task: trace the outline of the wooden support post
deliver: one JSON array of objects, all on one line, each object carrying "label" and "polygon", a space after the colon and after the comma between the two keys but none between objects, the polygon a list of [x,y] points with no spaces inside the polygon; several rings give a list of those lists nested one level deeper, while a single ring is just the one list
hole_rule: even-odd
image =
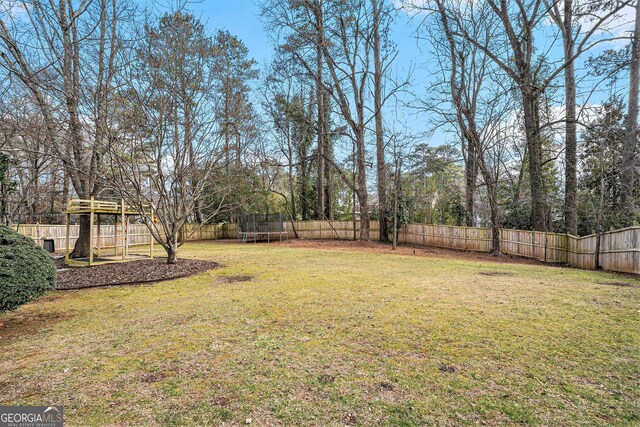
[{"label": "wooden support post", "polygon": [[[150,236],[150,258],[153,258],[153,254],[154,238],[153,234],[149,230]],[[154,214],[153,205],[152,207],[151,205],[150,210],[151,216],[150,214],[151,219],[150,230],[154,225]]]},{"label": "wooden support post", "polygon": [[127,258],[129,256],[129,252],[130,238],[129,233],[130,235],[129,224],[129,218],[125,213],[125,228],[126,244],[124,249],[125,255]]},{"label": "wooden support post", "polygon": [[125,213],[124,201],[125,200],[121,199],[121,213],[122,235],[122,260],[125,260],[126,254],[125,255],[126,250],[127,240],[127,231],[125,227],[126,218]]},{"label": "wooden support post", "polygon": [[118,256],[118,214],[114,215],[114,256]]},{"label": "wooden support post", "polygon": [[97,217],[97,256],[100,257],[101,253],[101,216],[98,212]]},{"label": "wooden support post", "polygon": [[91,196],[90,225],[90,238],[89,236],[90,243],[89,264],[90,267],[93,263],[93,240],[94,234],[93,236],[94,218],[94,196]]},{"label": "wooden support post", "polygon": [[69,257],[70,239],[70,215],[68,212],[66,215],[66,231],[65,252],[65,263],[66,265],[69,261]]}]

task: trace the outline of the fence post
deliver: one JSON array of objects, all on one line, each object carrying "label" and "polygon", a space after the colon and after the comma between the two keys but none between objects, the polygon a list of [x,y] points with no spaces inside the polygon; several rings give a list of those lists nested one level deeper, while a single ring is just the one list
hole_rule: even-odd
[{"label": "fence post", "polygon": [[66,215],[66,230],[65,251],[65,264],[68,264],[69,259],[70,239],[70,215],[68,212]]},{"label": "fence post", "polygon": [[93,250],[94,242],[93,240],[94,236],[93,232],[94,224],[94,196],[91,196],[90,220],[90,238],[89,236],[90,243],[89,262],[89,266],[92,266],[94,257],[93,256]]},{"label": "fence post", "polygon": [[468,247],[468,229],[466,226],[464,229],[464,250],[466,251]]},{"label": "fence post", "polygon": [[[153,234],[149,229],[150,239],[150,258],[153,258],[154,248],[154,238]],[[154,227],[154,212],[153,205],[151,205],[150,208],[150,220],[151,222],[150,227]]]},{"label": "fence post", "polygon": [[125,260],[126,256],[126,247],[128,243],[127,240],[127,232],[125,224],[126,222],[125,210],[124,201],[125,200],[121,199],[121,216],[122,238],[122,255],[121,253],[122,260]]},{"label": "fence post", "polygon": [[118,257],[118,216],[117,213],[114,217],[114,256]]},{"label": "fence post", "polygon": [[[640,251],[635,251],[632,256],[634,261],[634,264],[633,269],[636,274],[640,274]],[[635,229],[634,243],[633,248],[637,250],[640,250],[640,227],[639,227]]]}]

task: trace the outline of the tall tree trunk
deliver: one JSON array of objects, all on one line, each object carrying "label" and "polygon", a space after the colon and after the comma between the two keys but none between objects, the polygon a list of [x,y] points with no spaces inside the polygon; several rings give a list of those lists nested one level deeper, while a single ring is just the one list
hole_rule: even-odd
[{"label": "tall tree trunk", "polygon": [[470,140],[466,144],[467,151],[465,167],[465,181],[466,225],[470,227],[475,226],[475,220],[474,203],[477,177],[478,173],[478,158],[477,160],[478,155],[476,147]]},{"label": "tall tree trunk", "polygon": [[388,242],[388,218],[387,195],[387,176],[384,147],[384,134],[382,108],[382,88],[383,82],[380,37],[380,17],[379,0],[372,0],[372,11],[374,72],[374,99],[375,121],[376,147],[377,175],[377,183],[379,218],[379,241],[384,242]]},{"label": "tall tree trunk", "polygon": [[[63,46],[62,72],[66,110],[68,115],[69,133],[72,143],[72,154],[76,165],[83,165],[78,181],[74,186],[79,198],[88,198],[93,195],[95,183],[91,175],[92,169],[83,159],[85,148],[82,126],[79,115],[80,87],[79,64],[79,44],[77,32],[77,20],[67,14],[67,9],[71,9],[71,5],[61,1],[59,11]],[[70,256],[74,258],[88,257],[93,243],[89,241],[90,233],[90,222],[88,216],[82,215],[79,222],[79,236],[75,243],[74,248]]]},{"label": "tall tree trunk", "polygon": [[318,219],[323,219],[325,207],[324,161],[325,163],[324,152],[324,140],[325,122],[323,68],[323,48],[324,38],[322,1],[318,0],[316,4],[315,16],[317,29],[316,50],[316,74],[315,78],[316,82],[317,116],[317,180],[316,184],[317,198],[317,205],[316,207]]},{"label": "tall tree trunk", "polygon": [[565,130],[565,195],[564,208],[565,232],[573,235],[577,235],[577,134],[576,111],[576,94],[575,69],[573,60],[574,52],[573,25],[573,0],[564,0],[564,16],[562,34],[563,34],[564,56],[564,61],[568,64],[564,70],[566,115]]},{"label": "tall tree trunk", "polygon": [[167,254],[167,264],[177,264],[178,246],[178,241],[177,236],[173,236],[168,239],[167,245],[165,247]]},{"label": "tall tree trunk", "polygon": [[289,190],[291,201],[291,218],[294,222],[297,216],[295,198],[295,183],[294,174],[293,155],[291,131],[291,127],[290,123],[287,123],[287,131],[286,135],[287,141],[288,167],[288,176]]},{"label": "tall tree trunk", "polygon": [[365,142],[364,126],[364,124],[356,135],[357,153],[357,163],[358,169],[357,173],[358,189],[357,194],[360,207],[360,234],[359,239],[365,241],[370,241],[370,227],[368,207],[368,198],[366,176]]},{"label": "tall tree trunk", "polygon": [[[476,150],[478,153],[477,162],[486,186],[489,203],[491,222],[491,236],[492,246],[491,253],[496,256],[500,254],[500,220],[498,200],[497,189],[497,183],[498,179],[493,177],[491,172],[486,164],[484,154],[480,148]],[[475,131],[474,133],[477,146],[480,146],[479,137]]]},{"label": "tall tree trunk", "polygon": [[236,167],[239,171],[240,170],[241,166],[241,137],[239,129],[236,129],[236,134],[235,155],[235,161]]},{"label": "tall tree trunk", "polygon": [[532,229],[538,231],[546,231],[546,200],[542,169],[542,146],[539,125],[539,114],[538,95],[532,84],[524,84],[521,89],[523,105],[525,131],[527,144],[531,199],[531,221]]},{"label": "tall tree trunk", "polygon": [[[224,139],[225,163],[226,173],[229,174],[230,170],[230,146],[229,123],[230,119],[229,104],[229,94],[225,92],[224,97],[224,119],[225,121],[223,125],[224,127]],[[226,83],[224,87],[227,87]]]},{"label": "tall tree trunk", "polygon": [[333,142],[329,130],[330,107],[331,107],[329,94],[325,92],[324,103],[324,108],[325,114],[323,118],[324,129],[325,153],[324,165],[325,195],[325,215],[328,220],[333,221],[334,219],[334,184],[331,161],[333,157]]},{"label": "tall tree trunk", "polygon": [[622,158],[621,187],[621,201],[623,213],[623,225],[628,226],[633,224],[633,218],[635,209],[634,196],[635,168],[637,167],[635,154],[637,149],[638,141],[639,88],[640,82],[640,1],[636,6],[634,34],[632,40],[632,44],[630,68],[630,76],[628,106],[628,111],[626,119],[626,133],[627,139],[623,149]]},{"label": "tall tree trunk", "polygon": [[69,192],[69,186],[70,184],[69,175],[66,170],[67,169],[63,167],[63,174],[64,172],[63,179],[62,200],[62,210],[65,210],[68,202]]},{"label": "tall tree trunk", "polygon": [[398,231],[398,205],[399,191],[400,173],[400,169],[398,166],[398,162],[396,159],[395,176],[394,184],[393,203],[393,212],[392,245],[392,249],[396,250],[397,245]]},{"label": "tall tree trunk", "polygon": [[497,195],[496,186],[493,182],[488,189],[489,197],[489,201],[491,216],[491,226],[492,244],[492,248],[491,253],[496,256],[500,254],[500,220],[499,209],[497,199]]},{"label": "tall tree trunk", "polygon": [[88,257],[92,249],[92,243],[90,240],[90,215],[79,215],[79,233],[71,255],[70,256],[74,258],[83,258]]},{"label": "tall tree trunk", "polygon": [[601,242],[601,238],[603,230],[604,209],[605,195],[605,181],[604,158],[604,148],[602,148],[600,154],[600,186],[598,208],[596,223],[596,236],[595,259],[594,265],[597,270],[601,268],[600,262]]},{"label": "tall tree trunk", "polygon": [[309,219],[308,208],[308,204],[307,184],[308,176],[307,171],[306,160],[301,160],[302,164],[302,172],[300,176],[301,183],[300,184],[300,201],[301,218],[304,222]]}]

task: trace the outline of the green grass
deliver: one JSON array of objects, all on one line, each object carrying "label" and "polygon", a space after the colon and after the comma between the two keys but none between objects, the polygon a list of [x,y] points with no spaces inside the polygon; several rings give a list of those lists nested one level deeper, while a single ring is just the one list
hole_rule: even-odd
[{"label": "green grass", "polygon": [[[506,425],[640,425],[640,286],[636,280],[610,274],[552,267],[281,246],[194,243],[183,247],[182,256],[220,261],[222,268],[190,278],[139,287],[119,287],[57,292],[0,317],[6,324],[0,331],[0,404],[63,404],[68,425],[120,424],[139,425],[239,425],[251,417],[253,425]],[[218,281],[221,275],[254,275],[253,281],[228,283]],[[493,270],[512,274],[500,276],[479,275]],[[634,284],[626,288],[605,283],[620,281]]]}]

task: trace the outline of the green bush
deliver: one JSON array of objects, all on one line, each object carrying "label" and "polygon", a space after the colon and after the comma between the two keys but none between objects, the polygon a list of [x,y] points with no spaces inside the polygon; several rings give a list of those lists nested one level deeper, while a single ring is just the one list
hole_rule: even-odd
[{"label": "green bush", "polygon": [[54,262],[48,253],[34,243],[32,239],[21,235],[6,226],[0,225],[0,312],[8,310],[14,310],[23,304],[39,297],[49,290],[54,289],[56,280],[56,270]]}]

